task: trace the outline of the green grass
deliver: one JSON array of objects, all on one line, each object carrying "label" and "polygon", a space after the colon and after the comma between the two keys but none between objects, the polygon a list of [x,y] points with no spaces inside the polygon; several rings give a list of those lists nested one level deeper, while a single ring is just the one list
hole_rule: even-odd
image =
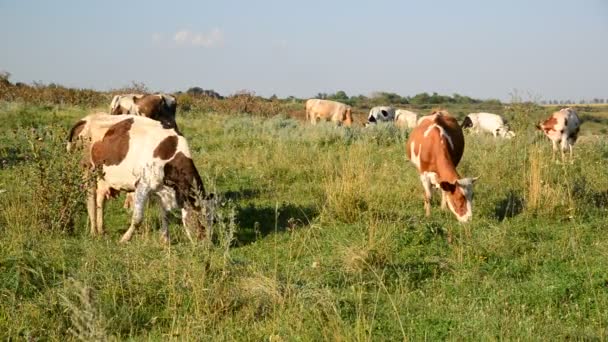
[{"label": "green grass", "polygon": [[[521,106],[505,112],[519,135],[509,141],[467,134],[464,158],[458,168],[461,175],[482,177],[476,184],[472,223],[462,226],[452,215],[439,209],[439,194],[434,195],[432,217],[425,219],[420,185],[416,171],[405,158],[404,145],[408,133],[385,127],[343,129],[324,124],[314,128],[285,117],[262,118],[193,112],[179,116],[178,124],[188,140],[206,186],[221,198],[213,243],[189,244],[176,215],[171,226],[173,245],[165,246],[159,241],[157,208],[151,203],[144,225],[128,245],[117,244],[130,219],[120,199],[110,201],[106,214],[107,237],[90,238],[86,224],[86,211],[74,183],[77,158],[66,153],[62,134],[88,110],[72,107],[40,107],[4,103],[0,105],[0,187],[0,241],[0,339],[14,339],[259,340],[382,340],[495,339],[548,340],[563,339],[608,340],[608,241],[606,237],[608,194],[608,142],[596,133],[605,128],[603,109],[582,110],[581,116],[595,115],[599,121],[584,122],[572,165],[552,162],[549,140],[535,132],[532,124],[552,109]],[[61,219],[60,210],[69,208],[72,220]]]}]

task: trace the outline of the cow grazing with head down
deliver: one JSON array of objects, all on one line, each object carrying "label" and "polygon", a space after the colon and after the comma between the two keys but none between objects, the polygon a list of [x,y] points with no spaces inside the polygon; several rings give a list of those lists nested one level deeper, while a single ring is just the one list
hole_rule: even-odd
[{"label": "cow grazing with head down", "polygon": [[369,113],[367,124],[375,124],[378,122],[392,122],[395,118],[395,108],[388,106],[378,106],[371,108]]},{"label": "cow grazing with head down", "polygon": [[553,151],[553,158],[555,158],[555,154],[558,148],[557,144],[560,144],[562,161],[565,159],[565,151],[569,149],[570,159],[573,157],[573,146],[576,141],[577,140],[581,122],[576,112],[571,108],[564,108],[559,111],[554,112],[549,118],[544,121],[537,124],[536,128],[543,131],[546,136],[552,141]]},{"label": "cow grazing with head down", "polygon": [[202,238],[211,221],[211,208],[204,187],[200,176],[193,162],[186,139],[175,129],[163,127],[161,123],[144,117],[129,115],[108,115],[104,113],[95,113],[87,116],[76,123],[69,133],[68,151],[76,143],[83,146],[86,173],[90,175],[95,168],[100,170],[96,175],[97,179],[88,190],[87,208],[92,235],[104,233],[103,212],[105,198],[114,197],[120,191],[134,192],[134,205],[130,228],[122,237],[120,242],[127,242],[142,221],[145,204],[151,193],[160,197],[162,233],[163,239],[168,242],[169,238],[167,212],[175,208],[180,208],[182,212],[182,220],[189,238],[195,235]]},{"label": "cow grazing with head down", "polygon": [[172,128],[176,127],[175,119],[177,104],[176,98],[171,95],[159,93],[155,94],[134,94],[118,95],[114,96],[110,106],[110,114],[116,115],[119,114],[130,114],[144,116],[159,121],[165,125]]},{"label": "cow grazing with head down", "polygon": [[318,121],[331,121],[339,125],[349,126],[353,123],[352,115],[352,111],[351,107],[342,103],[330,100],[316,99],[309,99],[306,103],[306,120],[315,125]]},{"label": "cow grazing with head down", "polygon": [[472,129],[475,133],[486,132],[491,133],[495,137],[499,136],[505,138],[512,138],[515,134],[509,127],[505,119],[500,115],[489,113],[470,113],[464,118],[462,125],[462,129],[468,128]]},{"label": "cow grazing with head down", "polygon": [[456,170],[464,150],[464,136],[461,128],[455,118],[446,111],[437,111],[420,119],[417,126],[412,132],[406,144],[406,153],[408,158],[417,167],[424,190],[424,203],[426,216],[430,216],[430,204],[432,185],[442,190],[442,209],[446,204],[459,221],[466,222],[472,218],[472,206],[473,184],[478,178],[461,178]]},{"label": "cow grazing with head down", "polygon": [[144,94],[123,94],[121,95],[115,95],[112,100],[110,106],[110,113],[115,115],[118,114],[134,114],[137,110],[135,106],[135,99],[143,98]]}]

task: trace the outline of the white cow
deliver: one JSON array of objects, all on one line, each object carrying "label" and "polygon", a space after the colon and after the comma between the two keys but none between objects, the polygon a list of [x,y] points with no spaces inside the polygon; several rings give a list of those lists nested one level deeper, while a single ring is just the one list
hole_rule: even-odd
[{"label": "white cow", "polygon": [[481,112],[483,113],[471,113],[466,116],[462,124],[462,128],[471,128],[475,133],[484,132],[492,133],[494,137],[499,136],[505,138],[511,138],[516,135],[512,130],[511,132],[505,120],[502,116],[495,114]]},{"label": "white cow", "polygon": [[397,109],[395,113],[395,124],[398,128],[405,129],[411,129],[417,127],[417,117],[418,117],[417,113],[408,110],[402,109]]},{"label": "white cow", "polygon": [[367,124],[374,124],[378,122],[384,122],[393,121],[395,118],[395,108],[388,106],[378,106],[371,108],[369,114]]}]

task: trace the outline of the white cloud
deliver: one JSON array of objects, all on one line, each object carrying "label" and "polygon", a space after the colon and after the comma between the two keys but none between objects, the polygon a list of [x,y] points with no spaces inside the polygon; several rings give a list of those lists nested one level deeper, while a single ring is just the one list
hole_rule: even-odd
[{"label": "white cloud", "polygon": [[214,28],[208,32],[193,32],[189,30],[185,29],[176,32],[172,40],[179,45],[184,45],[199,46],[207,48],[221,46],[224,40],[223,32],[218,28]]}]

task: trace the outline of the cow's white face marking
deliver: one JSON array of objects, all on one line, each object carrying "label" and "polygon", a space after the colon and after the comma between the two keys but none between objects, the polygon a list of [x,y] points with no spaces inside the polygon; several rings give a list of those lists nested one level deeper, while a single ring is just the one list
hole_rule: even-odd
[{"label": "cow's white face marking", "polygon": [[465,179],[460,179],[455,183],[456,187],[453,193],[446,192],[448,207],[460,222],[468,222],[472,216],[472,207],[473,185],[477,178],[463,178]]}]

